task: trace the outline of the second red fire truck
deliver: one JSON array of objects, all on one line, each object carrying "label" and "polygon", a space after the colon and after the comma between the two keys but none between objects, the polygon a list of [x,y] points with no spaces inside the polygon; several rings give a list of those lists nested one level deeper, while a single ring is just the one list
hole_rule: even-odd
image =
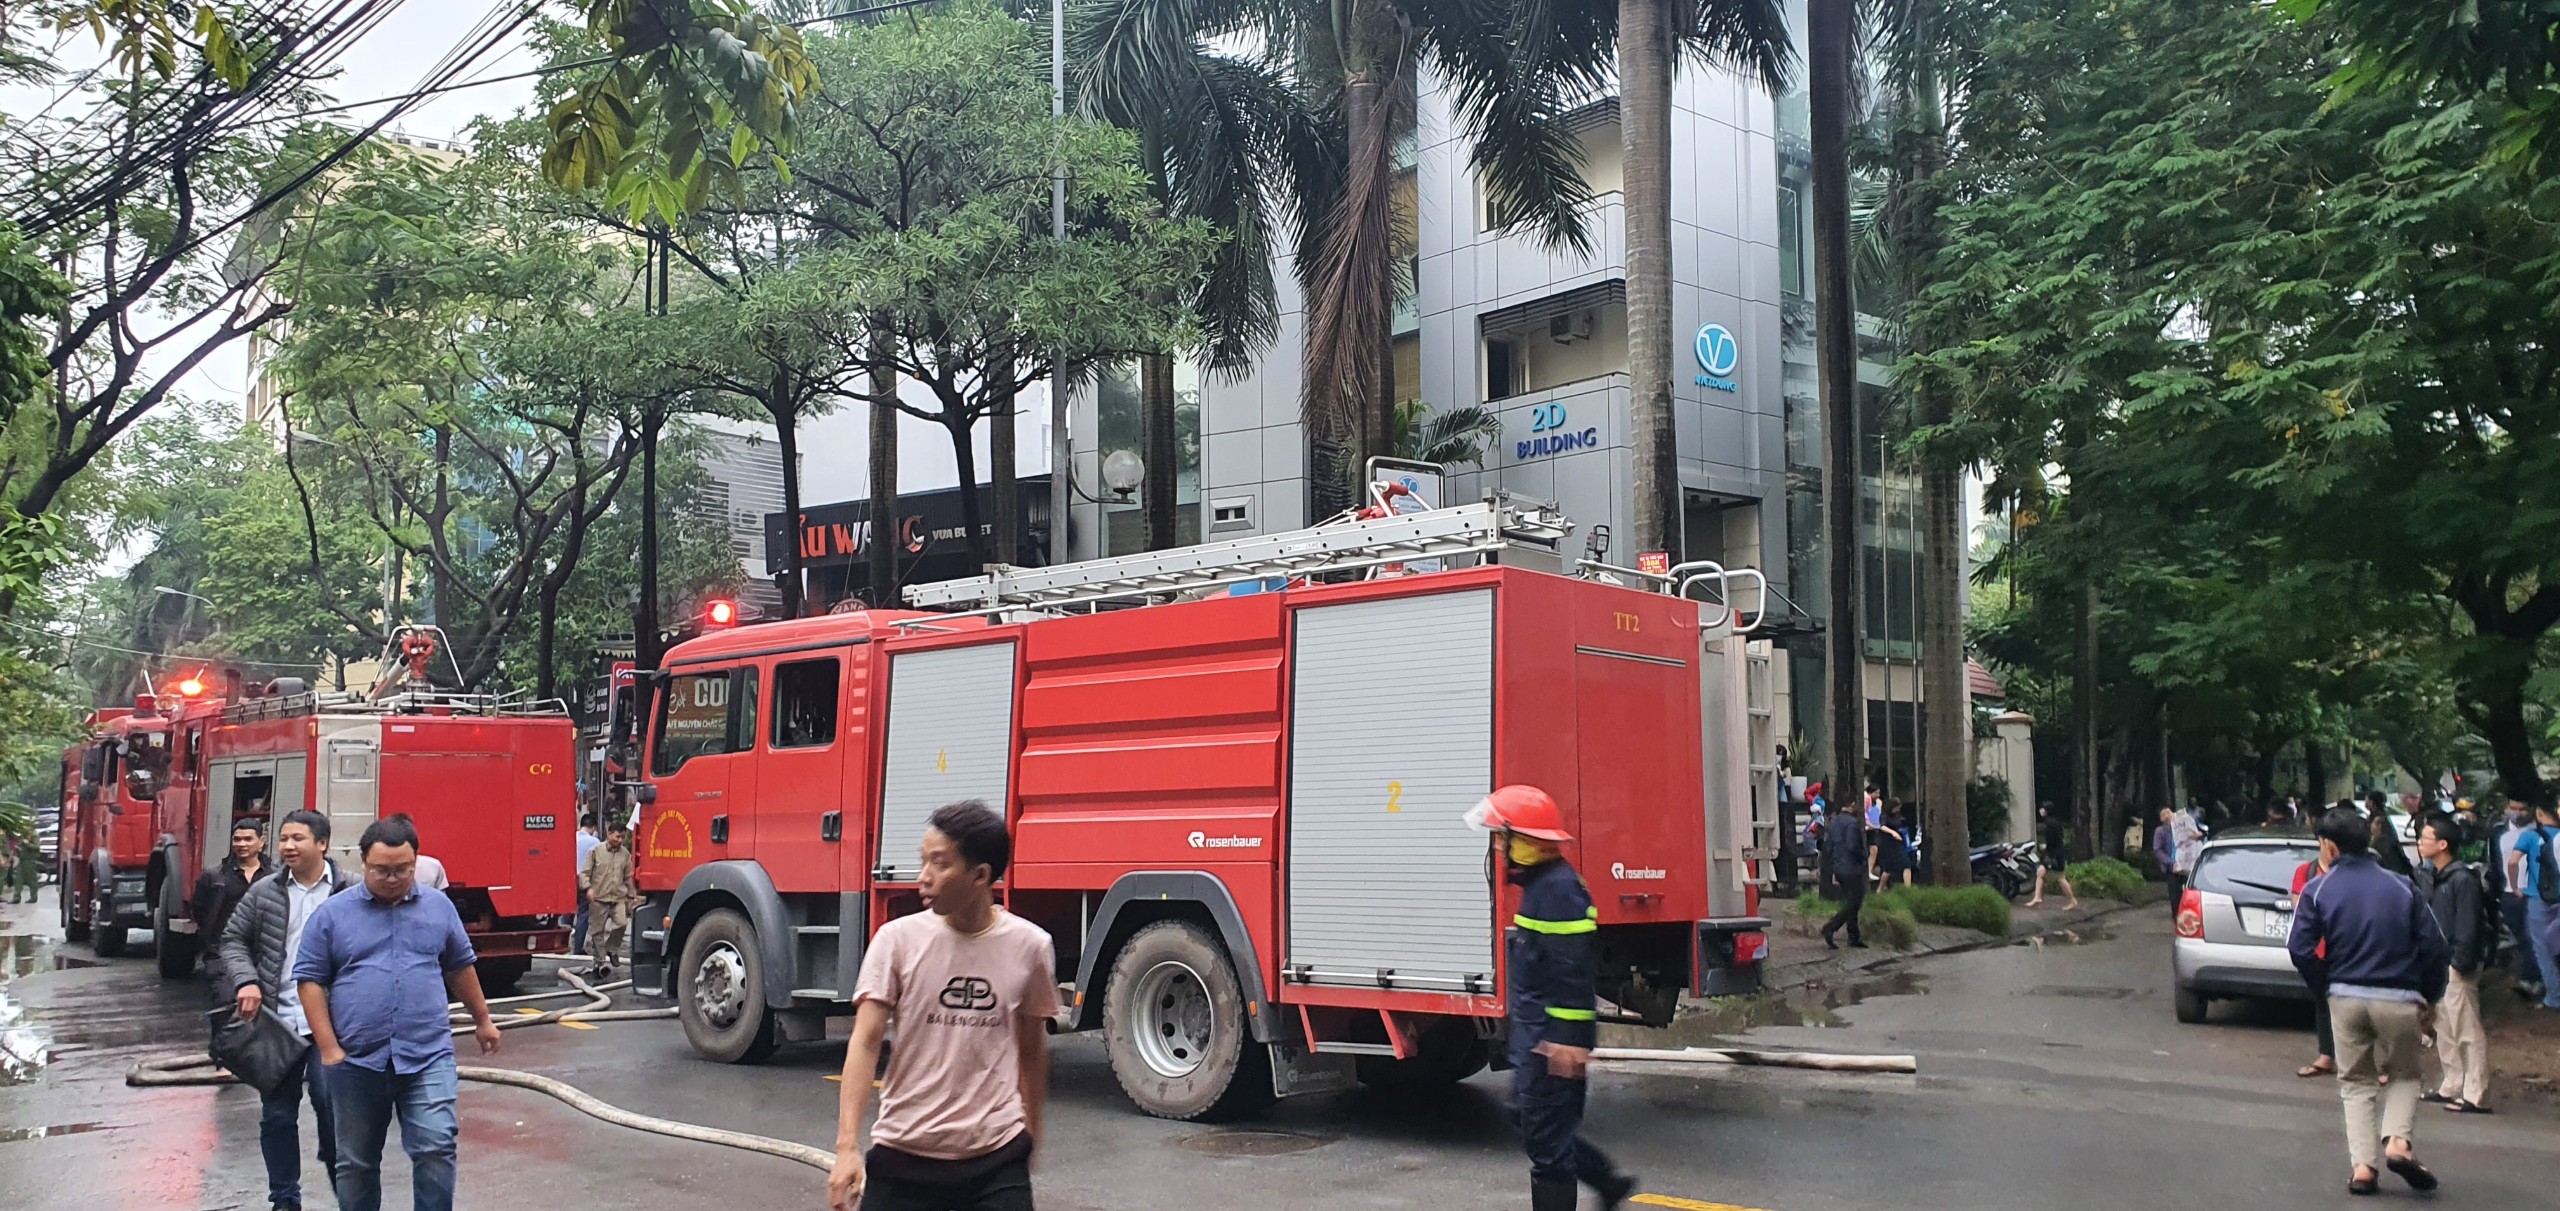
[{"label": "second red fire truck", "polygon": [[199,682],[187,693],[142,699],[132,713],[104,719],[80,759],[81,786],[72,799],[94,870],[77,893],[65,882],[65,921],[73,931],[86,930],[101,955],[121,953],[129,929],[150,928],[163,975],[188,975],[202,947],[189,901],[198,874],[224,859],[234,823],[255,822],[270,839],[286,813],[307,808],[330,818],[332,859],[349,872],[361,866],[354,847],[367,824],[392,813],[407,812],[421,834],[421,850],[444,864],[451,897],[471,934],[485,987],[507,989],[530,969],[533,954],[566,951],[570,930],[550,919],[575,911],[576,746],[574,724],[558,703],[518,704],[431,688],[423,671],[435,648],[428,632],[413,629],[403,636],[401,680],[372,695],[312,692],[294,678],[206,697]]},{"label": "second red fire truck", "polygon": [[1068,1030],[1102,1030],[1121,1087],[1149,1114],[1180,1118],[1247,1111],[1280,1096],[1366,1082],[1446,1083],[1477,1070],[1503,1027],[1502,939],[1511,892],[1464,812],[1497,785],[1530,782],[1556,797],[1598,908],[1602,993],[1622,1021],[1665,1024],[1683,991],[1747,991],[1766,948],[1753,871],[1755,673],[1750,614],[1722,603],[1758,575],[1696,564],[1656,578],[1559,556],[1568,524],[1548,510],[1499,501],[910,589],[909,602],[951,612],[861,611],[718,632],[676,646],[656,674],[639,784],[639,983],[674,998],[691,1046],[712,1060],[752,1061],[846,1013],[870,932],[920,907],[918,841],[935,806],[975,798],[1003,810],[1016,842],[1003,902],[1054,937]]}]

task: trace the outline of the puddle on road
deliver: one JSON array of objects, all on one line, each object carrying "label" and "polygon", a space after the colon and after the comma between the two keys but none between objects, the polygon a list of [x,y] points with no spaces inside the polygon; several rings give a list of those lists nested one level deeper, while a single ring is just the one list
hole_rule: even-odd
[{"label": "puddle on road", "polygon": [[1663,1029],[1608,1028],[1606,1044],[1631,1046],[1702,1045],[1762,1027],[1781,1026],[1843,1029],[1851,1024],[1835,1012],[1876,997],[1927,994],[1927,978],[1907,971],[1836,984],[1809,984],[1794,989],[1743,996],[1710,998]]},{"label": "puddle on road", "polygon": [[0,934],[0,979],[21,977],[39,972],[98,966],[97,961],[61,953],[54,938],[30,934]]},{"label": "puddle on road", "polygon": [[1313,1150],[1334,1141],[1319,1136],[1282,1132],[1243,1130],[1205,1132],[1181,1137],[1173,1141],[1175,1146],[1191,1152],[1220,1157],[1260,1157],[1284,1155]]},{"label": "puddle on road", "polygon": [[76,1123],[20,1128],[0,1128],[0,1142],[36,1140],[57,1136],[81,1134],[97,1131],[115,1129],[121,1125],[98,1122],[81,1122]]},{"label": "puddle on road", "polygon": [[2024,947],[2040,951],[2050,946],[2079,946],[2114,940],[2117,935],[2111,929],[2069,929],[2065,928],[2014,939],[2010,944],[2014,947]]},{"label": "puddle on road", "polygon": [[44,1032],[28,1021],[22,1009],[0,989],[0,1087],[31,1083],[41,1076],[49,1055],[50,1041]]}]

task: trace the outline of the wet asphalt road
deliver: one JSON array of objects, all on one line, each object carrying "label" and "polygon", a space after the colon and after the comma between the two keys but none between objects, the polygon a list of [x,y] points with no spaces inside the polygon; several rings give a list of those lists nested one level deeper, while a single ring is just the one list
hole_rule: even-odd
[{"label": "wet asphalt road", "polygon": [[[2214,1026],[2178,1027],[2166,1000],[2166,913],[2145,911],[2112,917],[2101,936],[1938,956],[1902,975],[1760,1004],[1713,1027],[1746,1030],[1753,1046],[1917,1054],[1919,1077],[1878,1077],[1767,1070],[1603,1074],[1593,1088],[1590,1130],[1623,1164],[1643,1174],[1652,1206],[1826,1211],[1853,1208],[2329,1208],[2349,1201],[2333,1084],[2290,1076],[2309,1046],[2304,1015],[2217,1005]],[[16,1209],[262,1207],[254,1093],[240,1088],[129,1089],[121,1078],[134,1059],[197,1046],[200,987],[161,983],[146,957],[60,970],[24,907],[0,915],[0,957],[18,976],[0,987],[0,1043],[47,1048],[41,1067],[0,1072],[0,1204]],[[1054,1209],[1525,1207],[1525,1173],[1500,1111],[1501,1077],[1487,1073],[1422,1106],[1351,1094],[1293,1100],[1246,1129],[1147,1120],[1122,1100],[1096,1039],[1059,1040],[1050,1133],[1037,1172],[1041,1205]],[[794,1163],[611,1128],[530,1091],[464,1087],[462,1206],[500,1211],[691,1207],[820,1208],[823,1175]],[[840,1045],[794,1047],[759,1068],[728,1068],[692,1059],[672,1021],[510,1031],[497,1062],[545,1072],[636,1111],[819,1144],[831,1142]],[[2461,1119],[2422,1109],[2420,1151],[2448,1181],[2435,1206],[2511,1210],[2560,1204],[2560,1117],[2545,1109]],[[1704,1041],[1704,1021],[1669,1041]],[[385,1175],[399,1188],[406,1165],[393,1158]]]}]

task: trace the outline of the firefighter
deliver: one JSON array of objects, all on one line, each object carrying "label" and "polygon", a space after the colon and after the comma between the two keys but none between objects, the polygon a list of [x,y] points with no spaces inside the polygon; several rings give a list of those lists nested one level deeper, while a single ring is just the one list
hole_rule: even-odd
[{"label": "firefighter", "polygon": [[642,899],[633,876],[633,858],[626,829],[618,824],[608,826],[603,843],[591,851],[579,874],[579,886],[590,902],[590,954],[597,960],[588,974],[599,978],[609,976],[614,962],[622,952],[633,909]]},{"label": "firefighter", "polygon": [[1497,834],[1510,880],[1522,890],[1506,943],[1509,1014],[1508,1060],[1513,1069],[1514,1115],[1531,1168],[1532,1211],[1575,1211],[1579,1182],[1594,1187],[1605,1210],[1618,1207],[1634,1192],[1637,1182],[1579,1135],[1586,1100],[1589,1057],[1596,1040],[1597,911],[1580,876],[1563,857],[1559,844],[1573,840],[1552,797],[1536,787],[1515,784],[1494,791],[1470,815],[1470,821]]}]

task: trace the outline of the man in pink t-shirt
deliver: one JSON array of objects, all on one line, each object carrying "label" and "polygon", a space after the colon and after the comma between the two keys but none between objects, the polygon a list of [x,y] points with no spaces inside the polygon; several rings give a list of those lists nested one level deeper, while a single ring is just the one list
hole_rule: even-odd
[{"label": "man in pink t-shirt", "polygon": [[[1059,1009],[1050,936],[1045,931],[995,905],[993,887],[1010,862],[1010,841],[1002,817],[980,801],[944,805],[933,814],[922,843],[921,895],[930,911],[893,920],[873,935],[855,992],[856,1020],[843,1071],[837,1158],[829,1183],[830,1206],[878,1211],[1033,1211],[1029,1166],[1047,1095],[1047,1028]],[[879,1110],[867,1156],[859,1143],[883,1039],[894,1022],[898,1040],[879,1092]]]}]

